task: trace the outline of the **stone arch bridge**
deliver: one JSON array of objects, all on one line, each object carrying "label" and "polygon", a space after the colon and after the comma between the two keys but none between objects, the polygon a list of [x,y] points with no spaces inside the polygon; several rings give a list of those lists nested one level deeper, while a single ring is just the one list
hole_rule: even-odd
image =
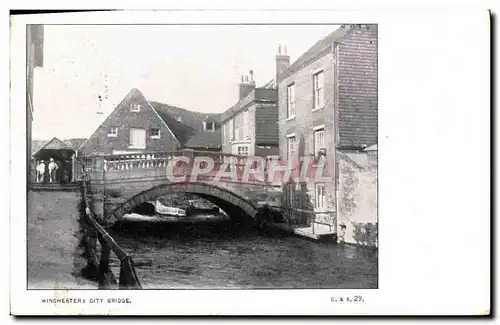
[{"label": "stone arch bridge", "polygon": [[[250,175],[245,178],[242,171],[242,166],[247,166],[246,157],[207,152],[198,152],[188,150],[169,153],[155,153],[131,155],[110,155],[90,156],[79,160],[86,172],[90,199],[97,215],[108,223],[112,223],[120,219],[127,213],[141,204],[169,194],[179,194],[190,193],[205,199],[217,205],[231,217],[256,219],[258,214],[258,202],[270,198],[280,201],[281,194],[280,181],[276,180],[272,182]],[[194,158],[202,156],[211,158],[215,162],[213,168],[208,172],[201,173],[193,180],[192,170],[200,163]],[[217,174],[222,166],[229,160],[237,171],[236,178],[228,177],[216,178]],[[184,161],[178,162],[170,169],[166,166],[175,158],[183,157]]]}]

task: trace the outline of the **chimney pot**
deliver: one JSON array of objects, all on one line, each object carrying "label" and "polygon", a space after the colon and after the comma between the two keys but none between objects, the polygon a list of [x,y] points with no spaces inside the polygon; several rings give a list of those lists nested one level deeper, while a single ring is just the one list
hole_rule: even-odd
[{"label": "chimney pot", "polygon": [[248,75],[244,75],[243,77],[242,75],[242,81],[239,86],[239,98],[240,100],[244,98],[249,94],[255,89],[255,83],[254,83],[252,78],[250,74],[250,80]]},{"label": "chimney pot", "polygon": [[277,88],[279,86],[280,76],[283,72],[287,70],[290,65],[290,57],[286,54],[287,52],[286,45],[279,44],[278,52],[279,52],[277,56],[276,57],[276,76],[275,80]]}]

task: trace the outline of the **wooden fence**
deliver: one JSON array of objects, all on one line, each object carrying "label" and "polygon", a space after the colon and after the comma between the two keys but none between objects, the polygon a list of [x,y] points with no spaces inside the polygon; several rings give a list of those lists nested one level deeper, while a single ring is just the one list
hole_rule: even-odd
[{"label": "wooden fence", "polygon": [[[112,252],[117,256],[120,262],[120,272],[118,284],[118,289],[142,289],[141,285],[136,273],[132,259],[114,240],[98,222],[92,212],[87,200],[88,189],[87,188],[87,180],[85,176],[82,183],[83,189],[83,199],[85,211],[84,216],[85,225],[84,227],[85,255],[87,259],[88,267],[97,271],[97,276],[99,284],[99,289],[116,289],[116,280],[110,268],[110,257]],[[97,242],[101,246],[99,259],[97,255]]]}]

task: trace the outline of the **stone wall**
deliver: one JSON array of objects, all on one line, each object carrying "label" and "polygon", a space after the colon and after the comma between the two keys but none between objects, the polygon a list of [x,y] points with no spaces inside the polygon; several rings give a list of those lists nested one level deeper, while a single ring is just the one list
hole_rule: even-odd
[{"label": "stone wall", "polygon": [[350,243],[365,246],[378,247],[378,205],[377,167],[376,151],[372,152],[342,152],[338,153],[339,173],[338,206],[338,237],[340,242]]}]

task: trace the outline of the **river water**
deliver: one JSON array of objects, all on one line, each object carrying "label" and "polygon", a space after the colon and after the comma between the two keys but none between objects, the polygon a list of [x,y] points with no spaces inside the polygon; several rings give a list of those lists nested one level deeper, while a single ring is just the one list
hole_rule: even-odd
[{"label": "river water", "polygon": [[[133,258],[138,276],[144,289],[245,289],[268,288],[378,288],[377,251],[346,245],[313,242],[303,238],[251,229],[221,217],[192,223],[156,223],[133,221],[122,223],[110,230],[110,234]],[[119,264],[117,260],[112,260],[112,268],[115,274],[119,275]]]}]

